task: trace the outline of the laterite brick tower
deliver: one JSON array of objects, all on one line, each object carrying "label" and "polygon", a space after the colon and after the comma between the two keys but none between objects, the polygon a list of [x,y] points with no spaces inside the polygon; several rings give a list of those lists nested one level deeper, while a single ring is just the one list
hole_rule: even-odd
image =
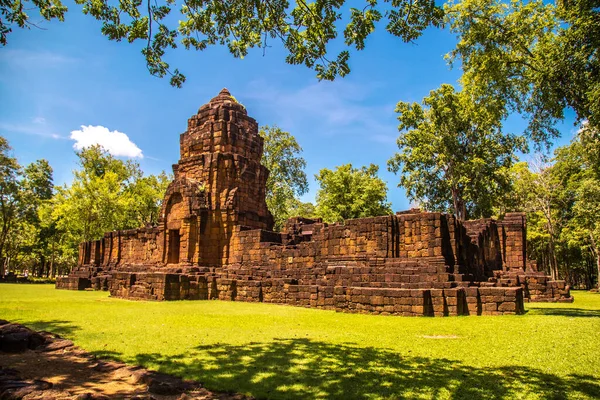
[{"label": "laterite brick tower", "polygon": [[180,161],[173,166],[174,180],[169,186],[163,204],[161,225],[165,228],[165,264],[175,264],[209,266],[220,266],[228,263],[230,243],[234,226],[239,225],[249,228],[271,230],[274,220],[265,203],[265,191],[268,171],[260,162],[263,150],[263,138],[258,135],[258,123],[247,115],[246,109],[233,98],[227,89],[223,89],[219,94],[199,109],[198,113],[188,120],[188,129],[180,137]]}]

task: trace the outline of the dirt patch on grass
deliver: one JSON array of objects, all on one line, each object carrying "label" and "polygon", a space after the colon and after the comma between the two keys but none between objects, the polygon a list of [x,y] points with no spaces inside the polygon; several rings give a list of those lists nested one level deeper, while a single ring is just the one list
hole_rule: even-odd
[{"label": "dirt patch on grass", "polygon": [[144,399],[148,400],[201,399],[243,400],[250,398],[239,394],[209,392],[199,382],[185,381],[175,377],[116,362],[100,360],[56,335],[43,332],[34,332],[22,326],[13,324],[0,324],[0,366],[0,398],[35,399],[54,399],[58,400],[77,399]]}]

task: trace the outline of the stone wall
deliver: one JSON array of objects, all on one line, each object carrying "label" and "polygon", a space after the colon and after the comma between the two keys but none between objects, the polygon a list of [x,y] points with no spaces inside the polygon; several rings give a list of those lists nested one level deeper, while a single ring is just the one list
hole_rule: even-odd
[{"label": "stone wall", "polygon": [[510,287],[519,286],[523,288],[525,301],[540,302],[573,302],[569,288],[565,281],[552,279],[544,273],[538,271],[536,263],[527,259],[526,252],[526,213],[507,213],[503,220],[498,221],[491,219],[486,219],[464,222],[471,240],[476,245],[476,253],[480,259],[483,259],[484,267],[487,271],[488,281],[499,287]]},{"label": "stone wall", "polygon": [[[501,246],[496,246],[497,254],[479,249],[478,245],[486,245],[488,238],[500,232],[504,237],[503,225],[493,220],[468,223],[467,229],[447,214],[414,211],[391,216],[350,220],[343,224],[330,225],[306,219],[291,219],[282,233],[236,227],[232,236],[229,263],[223,266],[205,267],[153,267],[142,264],[121,264],[107,286],[113,296],[135,299],[165,300],[210,299],[265,302],[331,309],[348,312],[368,312],[401,315],[492,315],[523,312],[524,297],[533,301],[572,301],[563,281],[549,281],[543,273],[512,270],[492,269],[505,264]],[[480,252],[481,257],[466,257],[469,251]],[[479,235],[473,235],[474,225],[482,228]],[[490,270],[492,275],[483,280],[478,278]]]},{"label": "stone wall", "polygon": [[519,287],[502,288],[498,287],[461,287],[442,289],[411,289],[362,286],[340,286],[302,285],[290,279],[268,279],[263,281],[231,279],[213,276],[157,273],[113,273],[110,288],[111,296],[140,300],[204,300],[215,299],[229,301],[263,302],[333,310],[341,312],[378,314],[385,315],[420,316],[497,315],[519,314],[523,312],[523,290]]}]

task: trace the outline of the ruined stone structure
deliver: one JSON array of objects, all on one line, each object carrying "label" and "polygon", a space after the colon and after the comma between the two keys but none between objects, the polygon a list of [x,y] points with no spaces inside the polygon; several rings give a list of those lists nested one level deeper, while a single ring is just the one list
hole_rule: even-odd
[{"label": "ruined stone structure", "polygon": [[69,276],[57,280],[57,288],[80,290],[90,288],[109,290],[112,296],[133,299],[163,300],[212,299],[277,303],[354,312],[425,316],[518,314],[524,311],[523,301],[573,301],[565,281],[553,281],[526,259],[526,220],[523,213],[510,213],[501,221],[490,219],[461,222],[451,215],[412,210],[387,216],[349,220],[337,225],[299,217],[288,220],[283,233],[272,232],[273,219],[265,204],[265,188],[268,172],[260,163],[263,146],[256,121],[248,116],[246,110],[225,89],[188,120],[188,130],[180,136],[180,161],[173,166],[174,180],[166,191],[159,226],[106,233],[103,239],[80,244],[78,265]]}]

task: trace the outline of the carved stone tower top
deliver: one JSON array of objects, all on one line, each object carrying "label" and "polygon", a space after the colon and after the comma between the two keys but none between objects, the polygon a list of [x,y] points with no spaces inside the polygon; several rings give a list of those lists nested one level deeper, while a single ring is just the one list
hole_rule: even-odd
[{"label": "carved stone tower top", "polygon": [[258,134],[258,124],[253,118],[249,117],[244,106],[237,102],[227,89],[222,89],[220,93],[206,104],[200,107],[199,112],[188,120],[188,131],[181,135],[180,144],[180,171],[187,164],[196,162],[196,157],[209,153],[231,153],[243,156],[250,160],[260,163],[263,149],[263,140]]},{"label": "carved stone tower top", "polygon": [[227,89],[222,89],[220,93],[206,104],[200,107],[199,111],[188,120],[188,129],[180,137],[180,159],[177,165],[173,166],[176,181],[196,185],[203,188],[208,210],[228,211],[228,220],[232,223],[254,228],[271,229],[273,220],[265,201],[266,183],[268,176],[268,171],[261,163],[264,139],[258,134],[258,124],[253,118],[249,117],[244,106],[237,102]]}]

